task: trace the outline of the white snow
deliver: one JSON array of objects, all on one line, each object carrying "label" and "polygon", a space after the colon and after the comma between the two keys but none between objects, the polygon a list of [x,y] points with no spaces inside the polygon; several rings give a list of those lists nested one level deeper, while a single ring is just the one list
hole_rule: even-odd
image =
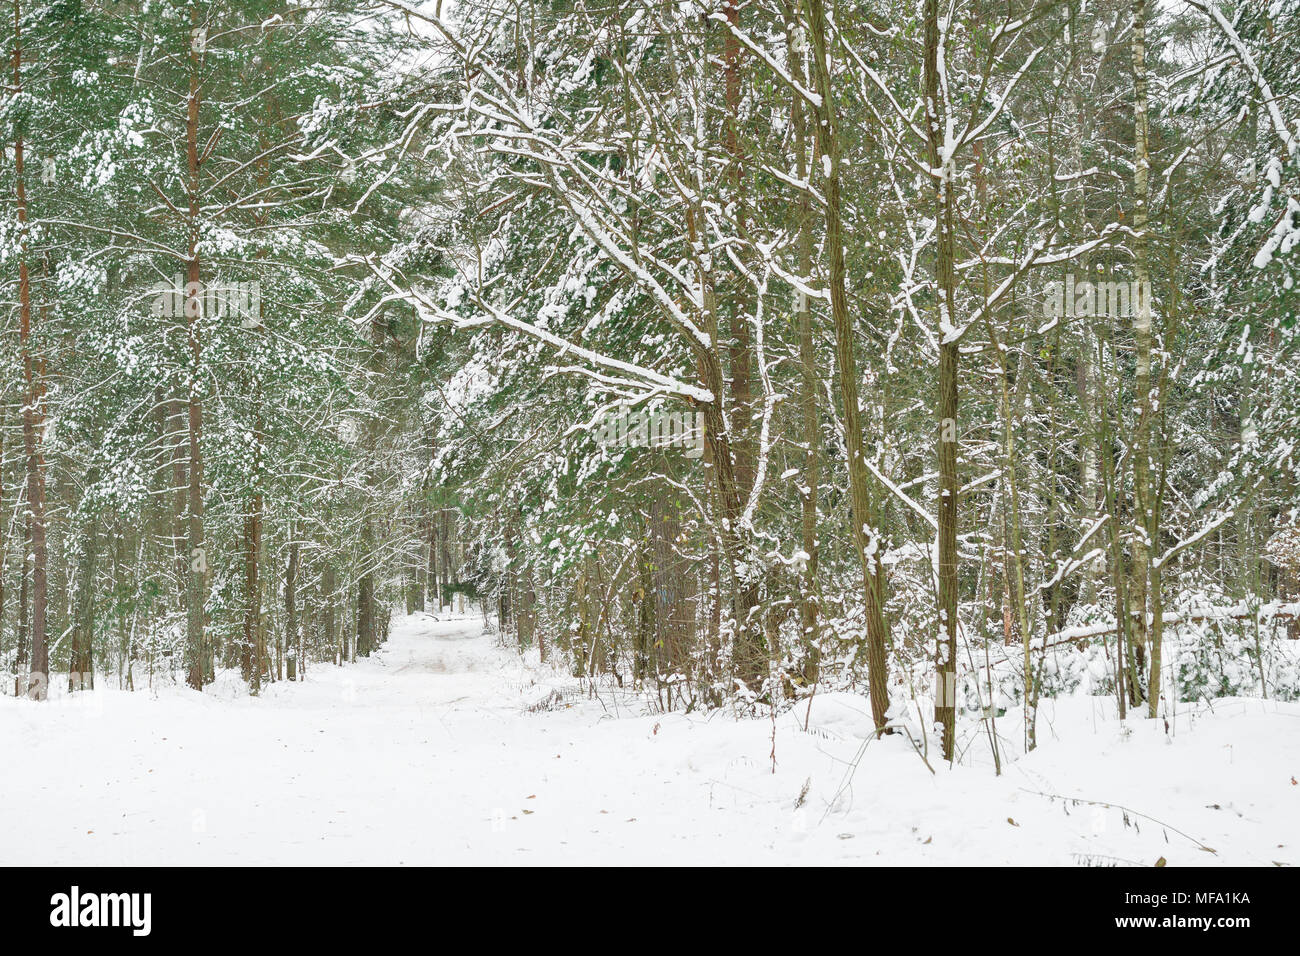
[{"label": "white snow", "polygon": [[[1038,751],[1016,759],[1020,729],[1013,710],[996,722],[1004,742],[1003,775],[995,776],[984,728],[967,722],[958,736],[964,762],[949,770],[930,746],[927,765],[903,733],[873,741],[867,699],[846,693],[820,695],[775,718],[735,720],[725,712],[652,714],[643,698],[610,692],[589,700],[573,678],[499,645],[473,615],[438,622],[420,615],[396,620],[390,642],[375,657],[352,666],[312,665],[304,682],[274,684],[259,698],[194,692],[174,685],[131,693],[106,689],[43,703],[1,697],[0,864],[300,864],[581,863],[1152,864],[1162,855],[1171,864],[1300,864],[1300,705],[1234,698],[1181,708],[1170,720],[1115,720],[1113,699],[1084,697],[1042,702]],[[916,710],[896,699],[896,714]]]}]

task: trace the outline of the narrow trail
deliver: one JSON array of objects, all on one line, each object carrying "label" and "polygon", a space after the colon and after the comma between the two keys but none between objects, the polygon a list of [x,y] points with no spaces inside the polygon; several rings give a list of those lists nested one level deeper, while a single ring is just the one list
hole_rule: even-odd
[{"label": "narrow trail", "polygon": [[[419,615],[397,619],[390,640],[376,656],[347,667],[313,664],[302,683],[274,683],[257,700],[176,689],[130,694],[112,691],[54,700],[41,712],[18,701],[0,713],[0,750],[30,768],[0,781],[0,800],[9,822],[0,826],[0,863],[169,864],[318,863],[675,862],[674,848],[701,838],[676,824],[681,810],[706,817],[737,801],[723,786],[717,810],[693,781],[686,799],[677,780],[685,770],[665,771],[636,750],[654,747],[654,721],[628,737],[626,721],[605,721],[599,704],[532,712],[550,693],[517,653],[500,648],[476,614],[438,621]],[[770,857],[762,847],[727,830],[755,831],[755,819],[733,814],[732,826],[715,835],[734,860],[738,841],[753,847],[740,856],[756,861]],[[43,737],[59,754],[37,754]]]},{"label": "narrow trail", "polygon": [[[1299,705],[1225,699],[1202,713],[1183,715],[1172,737],[1155,720],[1118,728],[1091,697],[1063,702],[1046,716],[1042,747],[997,778],[975,750],[972,765],[931,774],[900,734],[862,747],[871,725],[865,700],[845,693],[818,696],[809,731],[801,727],[806,708],[771,719],[735,720],[724,713],[654,715],[635,697],[588,699],[571,679],[501,646],[476,615],[440,620],[418,615],[396,619],[389,642],[373,657],[348,666],[312,665],[303,682],[273,684],[255,699],[219,682],[203,694],[172,685],[131,693],[103,689],[42,704],[0,697],[0,864],[393,864],[952,863],[1127,864],[1300,863]],[[1045,793],[1108,802],[1146,815],[1047,797]],[[1147,818],[1161,821],[1217,850],[1211,854]]]}]

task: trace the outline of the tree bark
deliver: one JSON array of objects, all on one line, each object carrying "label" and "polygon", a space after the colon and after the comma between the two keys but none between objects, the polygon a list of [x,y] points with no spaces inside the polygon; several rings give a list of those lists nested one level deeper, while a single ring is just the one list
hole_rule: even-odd
[{"label": "tree bark", "polygon": [[93,646],[95,618],[95,579],[99,546],[97,521],[92,520],[86,532],[84,552],[79,573],[76,616],[73,627],[71,652],[69,668],[69,692],[85,689],[93,689]]},{"label": "tree bark", "polygon": [[[819,632],[819,552],[817,540],[817,511],[819,495],[821,433],[819,425],[818,404],[820,381],[816,365],[813,331],[813,317],[807,295],[798,294],[799,352],[802,391],[800,396],[802,436],[805,446],[803,469],[803,485],[800,491],[801,515],[801,542],[805,556],[801,580],[800,613],[801,639],[804,650],[803,680],[806,686],[816,683],[819,676],[820,655]],[[807,281],[811,281],[813,262],[812,208],[807,192],[800,190],[798,204],[798,242],[800,275]],[[795,133],[796,171],[800,181],[808,182],[808,151],[807,112],[801,95],[792,94],[792,108]],[[790,65],[794,75],[802,81],[804,77],[802,51],[792,36],[790,44]]]},{"label": "tree bark", "polygon": [[[24,165],[24,140],[21,131],[15,138],[16,215],[20,234],[19,264],[19,344],[22,355],[24,386],[22,422],[32,565],[30,637],[30,681],[26,693],[38,699],[44,699],[48,692],[49,669],[47,635],[47,556],[44,458],[41,450],[43,423],[41,407],[44,389],[37,373],[39,366],[33,354],[30,274],[27,261],[27,233],[28,211]],[[14,96],[22,95],[21,0],[14,0],[15,43],[13,57]]]},{"label": "tree bark", "polygon": [[939,21],[937,0],[926,0],[924,19],[924,78],[928,161],[932,170],[937,228],[936,266],[938,324],[940,333],[938,397],[938,466],[939,472],[937,597],[940,630],[936,645],[936,680],[935,721],[942,729],[942,748],[944,760],[953,760],[956,716],[956,660],[959,598],[957,572],[958,475],[957,468],[958,362],[959,356],[955,309],[955,250],[952,182],[954,167],[951,156],[942,156],[941,145],[944,141],[943,119],[939,114]]},{"label": "tree bark", "polygon": [[244,555],[245,601],[241,655],[241,674],[249,683],[253,693],[259,693],[264,664],[261,658],[261,642],[260,638],[261,610],[260,556],[262,531],[262,496],[255,493],[248,503],[248,511],[244,519]]},{"label": "tree bark", "polygon": [[288,679],[292,681],[297,679],[296,669],[299,638],[299,625],[297,611],[297,593],[300,551],[300,546],[291,522],[290,529],[291,540],[285,582],[286,646],[288,657]]},{"label": "tree bark", "polygon": [[[200,103],[199,69],[200,51],[192,36],[189,51],[189,91],[187,103],[186,141],[189,239],[187,267],[187,290],[191,293],[185,304],[191,364],[187,407],[189,471],[188,478],[188,531],[189,561],[186,630],[187,684],[199,690],[212,676],[213,665],[205,631],[205,613],[207,570],[204,533],[203,462],[201,449],[202,407],[200,393],[201,331],[204,297],[200,289],[201,265],[198,249],[200,210],[199,173],[201,162],[198,143]],[[191,9],[191,30],[198,30],[199,11],[197,5]]]},{"label": "tree bark", "polygon": [[874,508],[871,501],[860,420],[857,374],[853,330],[848,310],[840,180],[840,152],[830,73],[829,33],[823,0],[805,0],[813,51],[812,61],[816,90],[821,100],[816,126],[818,142],[824,165],[824,196],[827,205],[824,247],[829,266],[829,288],[836,347],[836,366],[842,403],[850,489],[852,537],[863,577],[868,673],[872,713],[877,733],[883,733],[887,721],[888,703],[887,631],[882,606],[883,579],[879,562],[881,541],[874,526]]},{"label": "tree bark", "polygon": [[[1137,419],[1134,440],[1134,531],[1131,549],[1131,583],[1129,591],[1129,604],[1133,617],[1130,699],[1135,707],[1142,702],[1148,634],[1148,604],[1152,602],[1148,593],[1153,583],[1149,549],[1155,545],[1154,504],[1151,483],[1150,439],[1152,412],[1151,366],[1152,362],[1152,315],[1148,261],[1149,139],[1147,112],[1147,80],[1145,60],[1146,0],[1133,0],[1133,29],[1131,55],[1134,74],[1134,275],[1138,302],[1132,302],[1135,356]],[[1150,696],[1150,715],[1155,717],[1159,686]],[[1153,674],[1158,685],[1158,671]]]}]

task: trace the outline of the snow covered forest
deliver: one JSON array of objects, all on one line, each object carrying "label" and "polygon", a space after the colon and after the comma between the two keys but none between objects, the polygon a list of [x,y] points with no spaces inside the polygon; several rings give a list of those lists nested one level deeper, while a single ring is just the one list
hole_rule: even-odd
[{"label": "snow covered forest", "polygon": [[[413,666],[432,687],[457,675],[517,721],[557,721],[577,738],[611,710],[637,721],[634,740],[706,722],[713,761],[750,760],[754,793],[787,764],[770,800],[838,806],[847,766],[880,753],[871,778],[968,772],[970,800],[1011,836],[997,781],[1015,763],[1106,779],[1105,746],[1069,760],[1070,735],[1140,738],[1142,756],[1212,775],[1224,741],[1288,736],[1236,783],[1274,827],[1256,848],[1242,830],[1183,841],[1194,863],[1217,841],[1246,863],[1300,862],[1294,807],[1300,709],[1300,0],[44,0],[14,0],[0,122],[0,273],[7,316],[0,344],[0,753],[110,749],[143,726],[242,740],[266,773],[279,757],[253,741],[297,705],[363,711],[374,679],[375,735],[434,717],[377,675]],[[817,734],[851,742],[813,789]],[[1155,745],[1201,721],[1204,740],[1172,757]],[[1108,859],[1174,857],[1152,845],[1103,844]],[[932,851],[920,833],[899,837],[890,859]],[[0,804],[49,799],[10,779]],[[839,821],[809,859],[845,850]],[[1184,819],[1154,796],[1152,827]],[[1040,861],[1029,832],[1006,859]],[[988,843],[938,849],[972,863]],[[618,746],[591,736],[592,750],[619,766]],[[399,862],[395,843],[356,858]],[[1033,779],[1040,798],[1076,796]]]}]

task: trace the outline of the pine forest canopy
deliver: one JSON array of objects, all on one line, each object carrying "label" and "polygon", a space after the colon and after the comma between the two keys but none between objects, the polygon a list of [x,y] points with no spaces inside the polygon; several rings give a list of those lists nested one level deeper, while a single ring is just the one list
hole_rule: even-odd
[{"label": "pine forest canopy", "polygon": [[494,0],[266,0],[16,3],[0,133],[5,327],[0,442],[0,691],[43,699],[57,680],[72,688],[178,679],[199,690],[230,671],[248,691],[376,651],[392,615],[478,601],[487,627],[587,681],[640,688],[666,709],[784,707],[825,687],[865,692],[878,731],[923,701],[946,759],[963,728],[1017,707],[1032,748],[1040,699],[1083,689],[1155,717],[1165,701],[1231,694],[1300,698],[1299,298],[1300,0],[631,0],[498,3]]}]

